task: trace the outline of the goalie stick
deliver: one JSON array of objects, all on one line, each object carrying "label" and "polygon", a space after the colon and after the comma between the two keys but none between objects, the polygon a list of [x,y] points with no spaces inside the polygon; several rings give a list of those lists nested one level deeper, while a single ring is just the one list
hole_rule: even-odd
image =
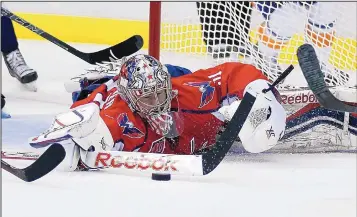
[{"label": "goalie stick", "polygon": [[[220,136],[213,148],[206,152],[200,155],[182,155],[168,154],[146,153],[133,152],[113,151],[88,152],[80,161],[80,165],[87,170],[95,170],[109,168],[122,169],[125,171],[130,171],[137,170],[155,172],[164,170],[176,175],[206,175],[213,171],[222,161],[233,144],[247,118],[250,111],[255,101],[255,97],[247,92],[244,96],[239,106],[231,120],[224,131]],[[60,162],[57,163],[56,157],[64,156],[63,152],[55,155],[56,150],[51,151],[51,149],[56,149],[57,145],[55,144],[48,149],[38,158],[39,153],[30,151],[2,151],[2,158],[7,159],[13,159],[32,160],[37,159],[30,167],[23,169],[19,169],[12,167],[5,162],[1,161],[2,167],[23,180],[30,181],[40,178],[57,166]],[[46,166],[41,170],[42,165]],[[60,144],[58,148],[63,148]],[[51,154],[56,156],[49,157]],[[53,158],[52,162],[47,162],[52,159]]]},{"label": "goalie stick", "polygon": [[338,99],[334,96],[326,85],[324,79],[324,75],[320,68],[320,64],[315,51],[312,45],[308,44],[304,44],[298,48],[297,53],[299,64],[307,82],[310,88],[317,98],[320,104],[324,107],[328,109],[345,112],[357,113],[357,107],[355,106],[349,105]]},{"label": "goalie stick", "polygon": [[222,161],[233,144],[244,124],[255,101],[256,97],[247,92],[244,96],[239,106],[231,120],[228,124],[226,128],[220,136],[215,145],[210,150],[199,155],[184,155],[168,154],[148,153],[113,151],[88,152],[86,156],[80,160],[81,167],[85,170],[92,170],[110,168],[118,170],[122,173],[136,170],[150,172],[163,172],[170,173],[174,175],[187,175],[198,176],[206,175],[212,172]]},{"label": "goalie stick", "polygon": [[[256,98],[247,92],[244,96],[238,108],[226,128],[220,136],[215,145],[209,151],[205,152],[201,155],[178,155],[147,153],[143,153],[115,151],[89,152],[81,162],[85,169],[94,169],[113,168],[124,172],[128,170],[138,170],[152,172],[166,172],[179,175],[206,175],[212,172],[223,160],[238,136],[255,102]],[[263,92],[273,91],[273,87],[277,85],[282,80],[293,70],[294,66],[289,66],[277,79],[269,88],[263,90]]]},{"label": "goalie stick", "polygon": [[66,43],[55,37],[51,35],[45,31],[37,27],[6,9],[1,6],[1,15],[7,17],[38,35],[55,44],[70,53],[91,64],[99,63],[105,61],[110,61],[110,57],[113,55],[120,59],[125,56],[129,56],[138,51],[142,48],[143,44],[143,38],[139,35],[135,35],[115,45],[105,49],[96,52],[88,53],[83,52],[78,50]]},{"label": "goalie stick", "polygon": [[22,169],[17,168],[9,164],[2,160],[1,161],[1,168],[5,170],[26,182],[31,182],[36,180],[42,177],[51,171],[59,165],[64,159],[66,154],[65,150],[62,145],[55,143],[46,150],[34,163],[27,167]]}]

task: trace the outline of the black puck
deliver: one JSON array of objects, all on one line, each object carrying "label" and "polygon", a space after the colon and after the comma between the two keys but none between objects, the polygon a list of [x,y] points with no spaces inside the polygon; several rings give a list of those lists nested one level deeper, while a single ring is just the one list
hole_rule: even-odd
[{"label": "black puck", "polygon": [[171,174],[163,174],[153,173],[152,176],[152,180],[161,181],[167,181],[171,180]]}]

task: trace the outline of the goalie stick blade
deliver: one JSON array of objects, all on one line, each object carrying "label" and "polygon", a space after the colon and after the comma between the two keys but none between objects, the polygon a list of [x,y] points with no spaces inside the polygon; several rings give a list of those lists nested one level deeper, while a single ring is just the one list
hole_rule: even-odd
[{"label": "goalie stick blade", "polygon": [[307,82],[309,86],[322,106],[328,109],[345,112],[349,112],[356,113],[357,111],[357,107],[349,105],[338,99],[332,94],[326,85],[323,72],[321,70],[318,58],[314,49],[312,45],[308,44],[304,44],[298,48],[297,53],[299,64]]},{"label": "goalie stick blade", "polygon": [[110,61],[110,56],[111,58],[112,54],[116,57],[120,59],[125,56],[128,56],[133,54],[140,50],[143,46],[143,38],[139,35],[134,35],[126,40],[106,49],[92,53],[89,53],[89,63],[93,64],[98,63],[104,61]]},{"label": "goalie stick blade", "polygon": [[66,154],[65,150],[62,145],[55,143],[46,150],[34,163],[27,167],[22,169],[17,168],[1,160],[1,167],[5,170],[26,182],[31,182],[36,180],[42,177],[47,174],[59,165],[64,159]]},{"label": "goalie stick blade", "polygon": [[256,98],[247,92],[235,113],[225,129],[212,149],[202,155],[203,176],[211,172],[220,164],[233,144],[246,120],[251,109],[254,103]]}]

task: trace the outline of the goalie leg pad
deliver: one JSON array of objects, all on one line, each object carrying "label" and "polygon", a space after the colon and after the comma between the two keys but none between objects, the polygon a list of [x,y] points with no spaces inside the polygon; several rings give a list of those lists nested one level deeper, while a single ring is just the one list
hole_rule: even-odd
[{"label": "goalie leg pad", "polygon": [[252,82],[247,86],[245,91],[247,91],[254,96],[256,96],[256,100],[248,117],[246,121],[243,126],[239,136],[246,151],[253,153],[259,153],[270,149],[276,145],[278,141],[284,134],[286,123],[286,113],[283,107],[277,100],[274,94],[270,91],[265,94],[261,91],[269,86],[268,82],[264,80],[257,80]]}]

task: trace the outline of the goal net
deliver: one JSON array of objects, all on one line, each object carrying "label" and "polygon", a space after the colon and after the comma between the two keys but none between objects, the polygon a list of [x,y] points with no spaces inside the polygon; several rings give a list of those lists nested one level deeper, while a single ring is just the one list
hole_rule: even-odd
[{"label": "goal net", "polygon": [[[357,117],[352,114],[337,113],[330,115],[325,109],[315,108],[317,100],[307,88],[307,84],[298,65],[296,51],[299,46],[305,43],[309,43],[313,45],[320,61],[321,68],[325,75],[325,81],[338,98],[350,102],[356,102],[356,75],[357,63],[356,20],[357,2],[229,2],[182,2],[178,3],[166,2],[151,2],[150,25],[150,36],[149,53],[154,56],[163,59],[168,55],[176,54],[175,58],[188,55],[198,68],[213,66],[228,61],[237,61],[252,64],[258,68],[272,81],[292,63],[296,69],[279,86],[285,99],[284,103],[292,122],[300,122],[291,119],[295,116],[300,120],[307,119],[300,125],[288,124],[288,130],[302,131],[284,141],[291,141],[291,147],[304,147],[314,142],[312,140],[306,143],[306,134],[313,135],[320,144],[341,144],[355,147],[356,141],[354,134],[350,133],[357,130],[352,123]],[[319,117],[303,116],[313,111],[321,113]],[[180,14],[180,18],[173,17],[172,14]],[[317,138],[324,132],[325,136],[321,139]],[[181,66],[185,66],[186,62],[182,62]],[[323,121],[321,116],[327,116]],[[311,127],[315,123],[318,127]]]}]

